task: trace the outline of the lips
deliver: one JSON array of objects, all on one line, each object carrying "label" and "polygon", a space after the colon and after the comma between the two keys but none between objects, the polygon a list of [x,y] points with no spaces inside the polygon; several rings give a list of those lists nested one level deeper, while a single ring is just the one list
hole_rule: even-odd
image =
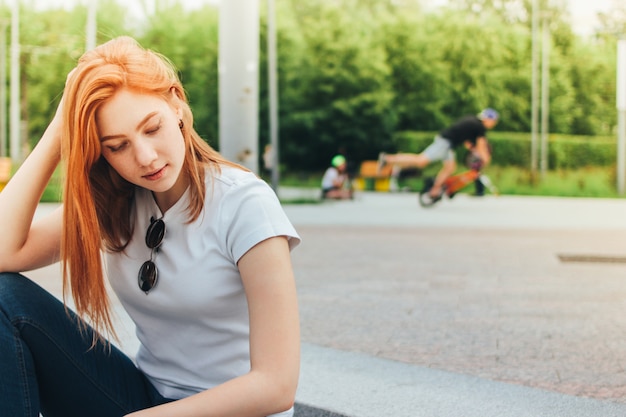
[{"label": "lips", "polygon": [[150,181],[154,181],[159,179],[164,176],[165,167],[151,173],[145,175],[142,177]]}]

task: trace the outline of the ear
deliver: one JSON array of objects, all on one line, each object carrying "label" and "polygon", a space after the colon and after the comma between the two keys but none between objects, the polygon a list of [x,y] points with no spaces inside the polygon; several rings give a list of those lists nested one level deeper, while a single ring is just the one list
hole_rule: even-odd
[{"label": "ear", "polygon": [[176,112],[178,119],[182,119],[183,115],[182,106],[182,102],[175,87],[173,85],[170,89],[170,91],[172,98],[172,105]]}]

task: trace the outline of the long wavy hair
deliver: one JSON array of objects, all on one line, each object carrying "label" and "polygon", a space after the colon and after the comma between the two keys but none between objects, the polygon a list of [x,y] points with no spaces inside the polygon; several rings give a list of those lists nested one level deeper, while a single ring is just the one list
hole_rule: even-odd
[{"label": "long wavy hair", "polygon": [[64,120],[62,151],[65,174],[63,195],[64,211],[63,220],[64,224],[61,248],[64,297],[70,289],[79,315],[89,320],[95,329],[94,343],[101,338],[103,330],[115,335],[112,323],[101,255],[103,250],[122,252],[133,234],[132,212],[136,186],[121,177],[102,156],[96,120],[97,111],[120,89],[157,96],[170,103],[174,92],[182,104],[183,137],[186,149],[182,173],[190,179],[190,203],[188,207],[189,221],[195,220],[201,214],[206,194],[204,177],[206,169],[219,171],[221,164],[240,167],[226,160],[197,134],[193,128],[193,116],[184,90],[173,65],[162,55],[143,48],[131,37],[120,37],[109,41],[86,53],[80,58],[76,68],[68,77],[64,94],[62,113]]}]

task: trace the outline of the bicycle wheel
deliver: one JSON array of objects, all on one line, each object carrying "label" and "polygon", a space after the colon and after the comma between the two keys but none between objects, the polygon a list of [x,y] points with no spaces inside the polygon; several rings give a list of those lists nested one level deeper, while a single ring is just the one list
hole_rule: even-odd
[{"label": "bicycle wheel", "polygon": [[434,198],[430,195],[430,191],[434,184],[434,179],[429,177],[424,180],[424,186],[420,191],[418,197],[418,201],[421,207],[430,207],[432,206],[441,199],[441,196]]},{"label": "bicycle wheel", "polygon": [[440,196],[433,198],[428,191],[421,191],[418,196],[419,205],[425,208],[431,207],[440,200],[442,200]]}]

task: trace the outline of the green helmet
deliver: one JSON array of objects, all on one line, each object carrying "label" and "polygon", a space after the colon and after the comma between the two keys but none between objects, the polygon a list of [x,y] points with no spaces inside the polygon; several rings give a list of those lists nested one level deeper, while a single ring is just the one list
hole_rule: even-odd
[{"label": "green helmet", "polygon": [[334,167],[338,167],[346,163],[346,160],[344,156],[340,155],[337,155],[332,159],[331,164]]}]

